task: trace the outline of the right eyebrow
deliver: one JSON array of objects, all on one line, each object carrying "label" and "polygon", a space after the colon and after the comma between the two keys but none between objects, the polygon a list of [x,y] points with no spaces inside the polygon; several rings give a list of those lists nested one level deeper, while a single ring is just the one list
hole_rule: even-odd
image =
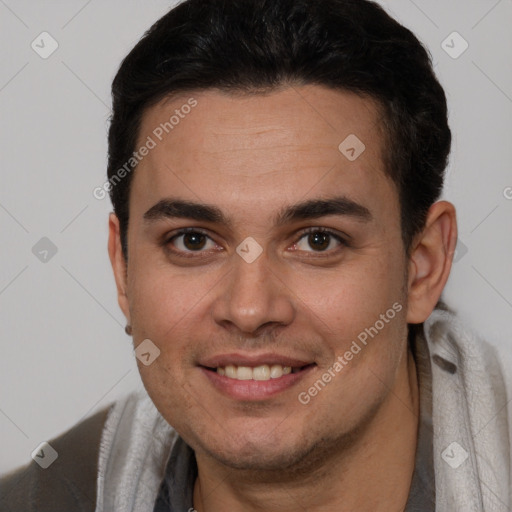
[{"label": "right eyebrow", "polygon": [[227,219],[219,208],[210,205],[183,200],[167,198],[161,200],[144,213],[143,218],[148,224],[160,220],[170,218],[186,218],[199,221],[204,221],[214,223],[230,225],[230,221]]}]

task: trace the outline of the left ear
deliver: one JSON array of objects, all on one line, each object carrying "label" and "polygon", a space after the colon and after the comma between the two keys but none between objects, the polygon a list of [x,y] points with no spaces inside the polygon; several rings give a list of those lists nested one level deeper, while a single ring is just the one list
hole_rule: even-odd
[{"label": "left ear", "polygon": [[408,300],[407,323],[415,324],[424,322],[430,315],[438,301],[449,277],[457,241],[457,231],[456,214],[454,205],[446,201],[440,201],[433,204],[428,211],[425,227],[419,235],[414,240],[409,259]]}]

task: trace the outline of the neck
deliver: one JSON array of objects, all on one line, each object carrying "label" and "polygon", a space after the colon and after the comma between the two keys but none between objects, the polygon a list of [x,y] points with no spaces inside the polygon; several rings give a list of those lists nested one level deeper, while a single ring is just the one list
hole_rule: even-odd
[{"label": "neck", "polygon": [[365,512],[404,511],[407,501],[415,464],[419,411],[419,390],[415,363],[410,348],[400,365],[395,385],[372,420],[363,431],[358,432],[348,441],[344,439],[339,448],[317,457],[313,455],[307,471],[302,470],[284,475],[263,475],[219,466],[218,462],[196,453],[198,473],[194,488],[194,507],[197,512],[218,512],[228,510],[279,512],[294,512],[298,509],[320,512],[336,510]]}]

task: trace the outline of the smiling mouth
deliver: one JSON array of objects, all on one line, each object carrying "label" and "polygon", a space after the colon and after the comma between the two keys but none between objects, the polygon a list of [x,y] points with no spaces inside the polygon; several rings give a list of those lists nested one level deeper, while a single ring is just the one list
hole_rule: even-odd
[{"label": "smiling mouth", "polygon": [[284,366],[279,364],[265,364],[252,367],[250,366],[244,366],[228,365],[216,368],[203,366],[202,367],[209,371],[217,373],[219,375],[235,380],[245,381],[249,380],[262,381],[268,381],[274,379],[278,379],[284,376],[284,375],[300,373],[313,366],[316,364],[312,363],[299,367]]}]

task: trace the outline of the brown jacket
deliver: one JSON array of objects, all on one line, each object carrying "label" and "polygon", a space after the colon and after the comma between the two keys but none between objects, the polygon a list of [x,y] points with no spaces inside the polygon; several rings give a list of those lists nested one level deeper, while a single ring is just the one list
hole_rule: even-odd
[{"label": "brown jacket", "polygon": [[61,435],[48,442],[58,452],[58,457],[47,469],[43,469],[34,461],[1,477],[0,482],[0,512],[94,512],[96,500],[97,463],[102,430],[111,406],[107,406],[92,416],[77,424]]}]

